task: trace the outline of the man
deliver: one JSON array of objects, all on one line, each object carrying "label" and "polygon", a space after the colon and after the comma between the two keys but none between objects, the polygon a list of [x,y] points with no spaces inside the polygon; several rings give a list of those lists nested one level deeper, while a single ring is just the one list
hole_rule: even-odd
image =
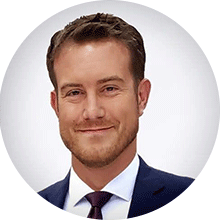
[{"label": "man", "polygon": [[121,19],[112,15],[99,13],[94,15],[84,16],[72,22],[52,37],[47,56],[47,65],[50,78],[54,86],[54,91],[51,92],[51,104],[59,120],[60,133],[64,143],[71,153],[72,157],[72,167],[65,179],[50,186],[38,193],[44,198],[51,203],[60,208],[81,216],[99,219],[122,219],[134,217],[148,213],[170,202],[180,194],[192,183],[193,179],[178,176],[154,169],[148,166],[137,153],[136,138],[138,130],[139,118],[143,113],[147,103],[151,86],[150,81],[144,78],[145,60],[145,52],[142,37],[136,29]]}]

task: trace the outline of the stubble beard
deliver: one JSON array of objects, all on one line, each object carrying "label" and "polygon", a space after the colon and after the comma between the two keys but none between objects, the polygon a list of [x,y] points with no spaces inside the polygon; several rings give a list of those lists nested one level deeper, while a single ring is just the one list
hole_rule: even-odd
[{"label": "stubble beard", "polygon": [[138,119],[136,123],[134,126],[130,131],[126,129],[124,129],[124,130],[121,134],[117,133],[117,137],[113,139],[115,139],[115,141],[110,141],[106,145],[101,147],[101,150],[99,147],[95,147],[91,148],[88,146],[82,146],[79,142],[78,138],[76,137],[71,136],[70,133],[66,133],[67,130],[65,129],[60,128],[60,134],[63,141],[65,145],[70,151],[75,158],[76,158],[83,164],[87,167],[92,168],[101,168],[107,166],[116,160],[131,144],[135,139],[137,135],[138,129]]}]

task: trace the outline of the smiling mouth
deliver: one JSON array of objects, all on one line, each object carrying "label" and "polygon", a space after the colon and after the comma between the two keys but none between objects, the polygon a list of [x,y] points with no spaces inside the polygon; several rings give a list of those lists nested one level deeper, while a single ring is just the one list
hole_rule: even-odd
[{"label": "smiling mouth", "polygon": [[110,130],[110,129],[114,127],[112,125],[111,127],[97,128],[91,128],[79,130],[78,131],[82,133],[94,134],[103,133]]}]

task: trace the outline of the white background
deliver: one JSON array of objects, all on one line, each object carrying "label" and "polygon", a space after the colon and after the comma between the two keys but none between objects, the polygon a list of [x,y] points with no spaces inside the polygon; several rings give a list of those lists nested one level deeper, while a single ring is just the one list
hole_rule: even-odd
[{"label": "white background", "polygon": [[151,82],[151,92],[147,107],[140,119],[140,127],[137,139],[138,152],[149,165],[159,169],[179,175],[196,178],[207,161],[213,147],[217,132],[219,119],[220,107],[217,87],[212,70],[203,52],[190,35],[176,23],[166,16],[152,9],[128,2],[110,1],[101,1],[92,3],[82,4],[63,11],[50,18],[34,30],[25,40],[17,50],[7,70],[1,90],[1,110],[0,114],[2,135],[10,157],[20,174],[35,191],[39,191],[57,181],[64,178],[71,165],[71,154],[64,145],[59,134],[58,121],[50,104],[50,93],[53,88],[48,76],[45,61],[46,53],[51,36],[70,21],[81,15],[95,13],[102,11],[112,13],[124,19],[138,29],[143,36],[147,55],[147,61],[145,75]]}]

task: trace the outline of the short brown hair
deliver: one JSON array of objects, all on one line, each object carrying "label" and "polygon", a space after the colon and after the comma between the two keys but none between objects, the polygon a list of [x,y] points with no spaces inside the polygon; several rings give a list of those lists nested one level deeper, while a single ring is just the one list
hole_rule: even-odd
[{"label": "short brown hair", "polygon": [[47,56],[47,65],[49,76],[54,87],[57,92],[57,83],[55,74],[54,69],[54,63],[55,57],[59,52],[64,42],[72,41],[76,43],[80,43],[88,41],[97,41],[103,39],[115,39],[121,42],[129,49],[131,57],[131,71],[136,87],[144,77],[145,63],[146,58],[143,40],[140,34],[134,27],[130,25],[120,18],[110,14],[98,13],[90,15],[87,16],[83,16],[77,19],[65,26],[63,30],[56,32],[51,39],[50,45],[48,49]]}]

